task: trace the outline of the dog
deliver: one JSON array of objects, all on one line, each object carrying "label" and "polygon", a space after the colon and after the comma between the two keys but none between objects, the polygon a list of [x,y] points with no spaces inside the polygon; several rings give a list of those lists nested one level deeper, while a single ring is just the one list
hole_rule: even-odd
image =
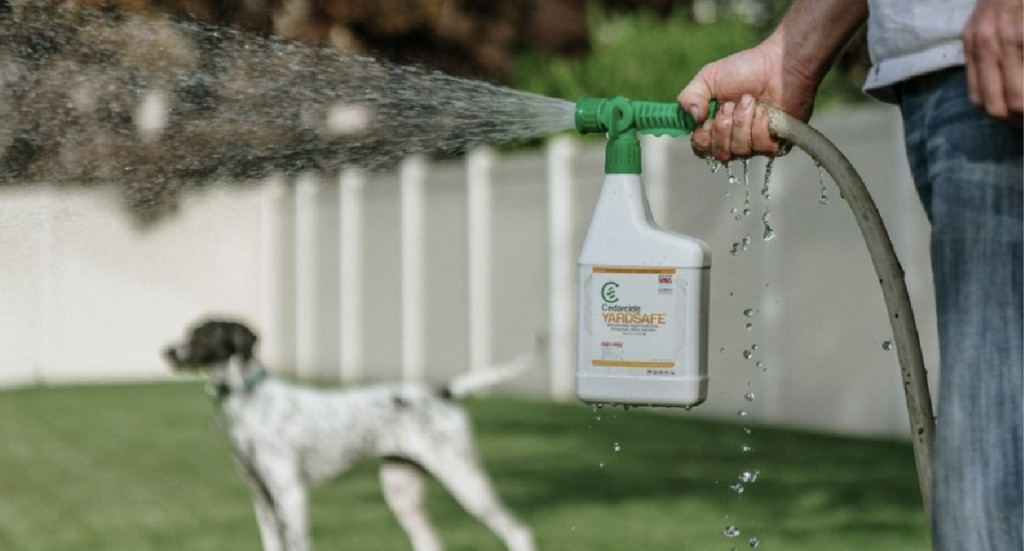
[{"label": "dog", "polygon": [[532,531],[502,504],[479,460],[467,413],[453,399],[511,378],[532,365],[532,353],[505,365],[460,375],[439,391],[420,384],[382,384],[338,391],[326,391],[296,386],[270,377],[254,353],[258,335],[238,321],[211,319],[190,327],[183,342],[166,347],[164,354],[176,372],[208,373],[208,389],[222,409],[237,465],[251,490],[264,551],[308,551],[311,547],[308,524],[308,489],[344,473],[361,460],[375,457],[383,459],[379,474],[384,497],[416,551],[439,551],[444,547],[425,510],[425,472],[434,476],[468,512],[492,530],[510,551],[535,551]]}]

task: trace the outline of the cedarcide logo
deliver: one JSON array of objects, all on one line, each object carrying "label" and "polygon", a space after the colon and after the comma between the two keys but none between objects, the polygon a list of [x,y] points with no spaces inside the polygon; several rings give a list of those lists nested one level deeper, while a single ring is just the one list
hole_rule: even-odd
[{"label": "cedarcide logo", "polygon": [[618,302],[617,291],[619,284],[613,281],[608,281],[601,287],[601,298],[607,303],[613,303]]}]

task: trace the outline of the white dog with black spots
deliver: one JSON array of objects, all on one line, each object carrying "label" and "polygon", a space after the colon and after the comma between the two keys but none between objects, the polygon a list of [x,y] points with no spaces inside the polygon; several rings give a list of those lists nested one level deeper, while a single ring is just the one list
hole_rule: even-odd
[{"label": "white dog with black spots", "polygon": [[309,551],[308,488],[346,472],[364,458],[384,458],[379,475],[385,499],[417,551],[439,551],[444,548],[425,511],[425,473],[429,473],[444,485],[464,508],[494,532],[510,551],[534,551],[533,533],[502,504],[478,458],[468,415],[453,399],[512,378],[532,365],[533,353],[493,369],[474,370],[455,379],[442,392],[420,384],[378,385],[339,391],[326,391],[300,387],[271,378],[254,355],[257,334],[239,322],[210,319],[191,328],[182,343],[166,348],[165,355],[177,371],[208,372],[210,388],[220,404],[239,468],[251,488],[264,551]]}]

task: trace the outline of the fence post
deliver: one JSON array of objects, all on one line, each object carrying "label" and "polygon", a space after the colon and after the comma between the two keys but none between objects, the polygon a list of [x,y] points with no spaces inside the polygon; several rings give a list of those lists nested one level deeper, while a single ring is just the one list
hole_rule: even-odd
[{"label": "fence post", "polygon": [[37,384],[45,384],[51,382],[51,376],[48,372],[54,365],[54,352],[60,339],[59,331],[60,303],[57,299],[58,291],[58,275],[56,223],[55,217],[59,207],[59,189],[52,185],[40,186],[40,227],[34,228],[35,234],[34,238],[39,247],[39,260],[37,276],[34,283],[37,295],[35,327],[31,328],[34,333],[33,382]]},{"label": "fence post", "polygon": [[293,369],[295,365],[295,345],[294,296],[292,292],[295,287],[294,189],[283,175],[278,174],[268,178],[264,185],[262,197],[261,276],[261,352],[268,365]]},{"label": "fence post", "polygon": [[422,381],[425,374],[424,318],[424,213],[425,209],[424,186],[427,169],[425,158],[418,156],[412,156],[405,159],[400,165],[401,221],[401,277],[402,377],[403,381]]},{"label": "fence post", "polygon": [[340,380],[345,383],[354,382],[360,379],[363,373],[363,351],[362,334],[363,314],[362,286],[363,240],[363,192],[366,176],[362,169],[355,167],[347,167],[340,174],[339,210],[341,214],[340,227],[340,268],[339,321],[340,331],[339,340]]},{"label": "fence post", "polygon": [[318,314],[320,310],[319,287],[319,274],[320,268],[318,244],[319,221],[318,208],[320,189],[317,176],[311,173],[300,174],[296,182],[295,197],[295,213],[296,280],[295,284],[296,306],[295,333],[296,337],[296,359],[295,374],[300,377],[316,377],[318,373],[319,331]]},{"label": "fence post", "polygon": [[549,348],[550,392],[555,400],[569,400],[573,395],[575,361],[574,352],[575,347],[574,314],[573,310],[575,285],[574,268],[575,253],[573,246],[572,172],[571,168],[575,144],[569,136],[560,136],[551,140],[547,153],[548,200],[549,308],[550,343]]},{"label": "fence post", "polygon": [[494,164],[494,151],[488,148],[481,148],[470,152],[467,162],[467,219],[469,310],[468,314],[469,336],[469,359],[470,369],[482,369],[492,361],[492,339],[493,329],[491,271],[492,259],[492,171]]}]

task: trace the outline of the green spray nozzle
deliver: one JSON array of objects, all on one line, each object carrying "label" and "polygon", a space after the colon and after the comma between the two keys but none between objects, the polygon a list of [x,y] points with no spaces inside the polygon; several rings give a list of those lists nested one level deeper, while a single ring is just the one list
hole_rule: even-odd
[{"label": "green spray nozzle", "polygon": [[[697,126],[696,121],[676,103],[640,101],[633,101],[621,96],[613,98],[593,98],[581,95],[575,105],[575,127],[579,133],[606,133],[608,137],[605,172],[611,174],[640,174],[640,146],[635,132],[657,136],[666,135],[673,137],[691,133]],[[709,117],[713,116],[717,102],[711,101]]]}]

